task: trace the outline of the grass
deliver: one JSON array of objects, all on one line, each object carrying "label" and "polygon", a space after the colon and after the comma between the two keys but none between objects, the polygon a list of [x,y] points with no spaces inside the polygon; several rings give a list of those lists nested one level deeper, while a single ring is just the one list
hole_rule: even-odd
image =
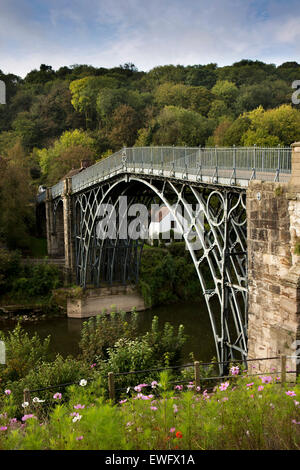
[{"label": "grass", "polygon": [[180,386],[169,386],[167,374],[162,373],[159,384],[149,384],[147,388],[142,384],[123,398],[116,406],[101,396],[101,384],[96,380],[84,386],[71,386],[67,395],[72,397],[64,403],[64,391],[61,396],[49,391],[49,398],[53,405],[50,415],[44,413],[45,403],[34,403],[25,408],[23,419],[19,420],[14,419],[13,399],[11,395],[4,395],[5,406],[0,421],[0,449],[50,449],[61,450],[65,449],[122,450],[201,450],[218,449],[222,450],[293,449],[300,450],[300,384],[281,386],[273,378],[262,376],[253,380],[248,376],[234,377],[229,381],[216,387],[211,393],[205,390],[196,390],[192,383],[179,390]]}]

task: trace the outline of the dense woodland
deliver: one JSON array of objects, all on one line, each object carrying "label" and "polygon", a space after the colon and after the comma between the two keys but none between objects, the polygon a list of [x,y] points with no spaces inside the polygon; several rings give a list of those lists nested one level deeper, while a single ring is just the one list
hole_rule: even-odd
[{"label": "dense woodland", "polygon": [[54,71],[51,66],[42,64],[39,70],[33,70],[23,79],[13,74],[5,74],[0,71],[0,79],[6,83],[7,95],[7,105],[0,105],[0,237],[10,248],[28,246],[28,236],[34,224],[33,200],[39,184],[51,185],[59,180],[72,168],[78,168],[81,159],[88,159],[93,163],[124,146],[175,145],[200,146],[250,146],[256,144],[262,146],[290,145],[293,141],[300,140],[300,106],[291,105],[292,81],[300,79],[300,65],[296,62],[286,62],[279,66],[258,61],[243,60],[230,66],[219,67],[215,64],[186,66],[170,65],[156,67],[148,72],[140,71],[131,63],[109,69],[82,65],[66,66]]}]

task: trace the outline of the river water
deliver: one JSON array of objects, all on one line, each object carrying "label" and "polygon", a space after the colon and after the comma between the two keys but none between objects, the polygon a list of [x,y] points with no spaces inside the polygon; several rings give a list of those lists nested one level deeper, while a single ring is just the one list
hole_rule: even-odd
[{"label": "river water", "polygon": [[[196,360],[205,361],[209,361],[216,355],[214,339],[208,314],[204,301],[202,302],[187,302],[165,305],[139,312],[139,332],[143,333],[150,329],[152,319],[156,315],[159,319],[159,323],[162,327],[165,322],[169,322],[177,329],[180,324],[184,325],[185,332],[188,336],[183,353],[183,360],[190,362],[190,353],[193,352]],[[65,357],[69,354],[76,356],[79,352],[79,346],[80,334],[82,326],[84,320],[62,317],[64,318],[56,318],[42,319],[34,322],[22,321],[22,326],[31,336],[36,332],[42,339],[50,334],[51,338],[50,346],[53,353],[59,353]],[[4,331],[8,331],[13,329],[16,323],[11,321],[0,322],[0,330]]]}]

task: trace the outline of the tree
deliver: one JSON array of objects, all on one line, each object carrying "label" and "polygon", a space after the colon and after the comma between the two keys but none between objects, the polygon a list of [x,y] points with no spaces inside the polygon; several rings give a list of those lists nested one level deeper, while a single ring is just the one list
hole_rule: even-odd
[{"label": "tree", "polygon": [[116,108],[112,117],[112,129],[109,134],[109,139],[114,149],[118,149],[124,146],[133,146],[137,136],[138,129],[140,128],[141,122],[140,118],[138,114],[130,105],[123,104]]},{"label": "tree", "polygon": [[160,145],[180,145],[195,146],[204,145],[206,139],[212,130],[212,122],[198,113],[197,112],[173,106],[166,106],[160,113],[157,119],[157,124],[158,128],[153,137],[153,143]]},{"label": "tree", "polygon": [[30,182],[30,175],[25,153],[19,140],[12,148],[7,151],[6,156],[0,158],[0,170],[1,174],[0,183],[0,237],[10,249],[29,247],[29,231],[33,224],[34,211],[33,198],[33,191]]},{"label": "tree", "polygon": [[273,146],[278,144],[288,146],[292,143],[300,139],[300,111],[294,108],[290,105],[283,105],[277,108],[265,111],[262,107],[260,107],[246,114],[251,122],[249,129],[243,134],[241,141],[244,146],[251,146],[255,144],[263,146]]},{"label": "tree", "polygon": [[[83,148],[89,150],[89,152],[83,152],[83,159],[87,157],[93,162],[96,158],[95,147],[95,140],[91,137],[86,132],[78,130],[64,132],[60,138],[56,140],[52,146],[47,149],[45,148],[36,151],[44,178],[49,185],[55,184],[57,181],[56,177],[62,177],[76,164],[80,163],[79,155],[80,151],[83,151]],[[73,160],[71,154],[74,150],[75,155]],[[71,148],[70,152],[64,153]]]}]

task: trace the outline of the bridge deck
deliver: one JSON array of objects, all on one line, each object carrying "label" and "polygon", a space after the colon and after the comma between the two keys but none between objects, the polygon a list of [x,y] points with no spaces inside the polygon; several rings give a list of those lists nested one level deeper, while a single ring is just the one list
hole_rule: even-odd
[{"label": "bridge deck", "polygon": [[[159,176],[192,182],[201,182],[209,184],[216,184],[234,186],[246,188],[252,179],[267,181],[276,181],[287,182],[291,174],[291,148],[278,147],[274,148],[215,148],[211,149],[167,147],[137,147],[135,148],[125,148],[106,158],[72,177],[72,192],[76,193],[121,173]],[[63,191],[63,180],[52,187],[52,197],[55,198],[61,195]]]}]

